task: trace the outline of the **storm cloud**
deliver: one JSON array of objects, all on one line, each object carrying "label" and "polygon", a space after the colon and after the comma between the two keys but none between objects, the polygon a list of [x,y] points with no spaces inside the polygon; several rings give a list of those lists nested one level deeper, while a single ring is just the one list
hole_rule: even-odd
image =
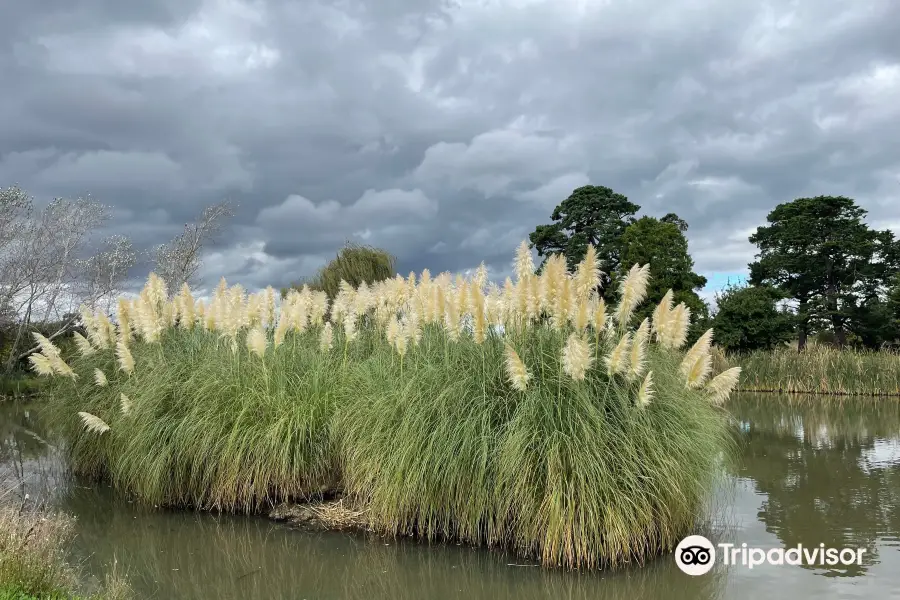
[{"label": "storm cloud", "polygon": [[500,0],[340,2],[208,0],[17,0],[0,7],[0,185],[19,184],[39,199],[89,194],[114,208],[108,233],[124,233],[142,248],[168,240],[206,205],[228,197],[238,204],[237,214],[205,257],[205,284],[223,275],[248,287],[279,286],[313,272],[347,240],[382,246],[398,256],[400,270],[466,270],[484,260],[497,276],[508,272],[512,249],[576,187],[589,183],[609,186],[643,207],[641,214],[677,213],[689,222],[690,247],[698,268],[715,285],[743,272],[754,251],[746,238],[775,204],[805,195],[848,194],[869,211],[871,225],[900,230],[900,5],[894,0],[844,1],[670,0]]}]

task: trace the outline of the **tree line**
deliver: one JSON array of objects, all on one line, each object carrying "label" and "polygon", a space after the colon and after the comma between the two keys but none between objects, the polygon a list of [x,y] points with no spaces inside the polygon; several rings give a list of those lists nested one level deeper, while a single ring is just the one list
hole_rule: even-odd
[{"label": "tree line", "polygon": [[677,303],[683,301],[692,310],[692,338],[710,326],[715,327],[717,344],[733,352],[766,349],[794,340],[802,351],[811,335],[839,346],[878,348],[896,343],[900,336],[900,243],[891,231],[871,229],[864,221],[867,212],[847,196],[800,198],[776,206],[748,239],[758,250],[748,267],[750,275],[746,283],[730,285],[716,296],[715,313],[698,294],[708,281],[694,270],[685,235],[689,224],[672,212],[660,218],[649,216],[635,218],[641,207],[605,186],[584,186],[577,189],[552,211],[552,223],[537,226],[530,236],[531,245],[542,258],[554,253],[564,254],[570,267],[580,262],[590,243],[597,249],[605,274],[601,292],[609,301],[615,297],[617,280],[635,263],[650,263],[651,279],[647,312],[671,287]]}]

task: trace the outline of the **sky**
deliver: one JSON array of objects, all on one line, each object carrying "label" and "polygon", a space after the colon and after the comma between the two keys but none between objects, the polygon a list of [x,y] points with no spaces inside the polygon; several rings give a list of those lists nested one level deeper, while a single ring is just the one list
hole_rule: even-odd
[{"label": "sky", "polygon": [[510,272],[513,249],[575,188],[588,184],[609,186],[642,207],[639,215],[678,214],[690,224],[687,234],[697,271],[710,279],[704,296],[743,276],[755,250],[747,238],[777,203],[819,194],[851,196],[868,211],[872,227],[900,229],[900,2],[817,0],[490,0],[270,1],[210,0],[6,0],[0,7],[0,186],[19,184],[38,200],[89,195],[112,208],[104,234],[127,234],[139,249],[170,240],[207,205],[228,198],[238,206],[224,233],[208,246],[201,275],[206,286],[222,277],[250,288],[281,286],[313,273],[348,240],[383,247],[398,257],[398,270],[464,271],[485,262],[495,278]]}]

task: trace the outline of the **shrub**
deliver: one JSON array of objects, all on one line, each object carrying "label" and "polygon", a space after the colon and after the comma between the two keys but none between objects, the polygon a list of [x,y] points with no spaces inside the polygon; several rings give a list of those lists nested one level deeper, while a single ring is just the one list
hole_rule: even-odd
[{"label": "shrub", "polygon": [[325,292],[331,300],[338,294],[341,282],[345,281],[355,288],[364,283],[370,285],[390,278],[395,275],[396,258],[385,250],[349,243],[341,249],[336,257],[320,269],[318,273],[307,281],[299,283],[283,291],[283,296],[287,295],[289,289],[301,289],[305,284],[312,290]]},{"label": "shrub", "polygon": [[65,359],[48,342],[33,363],[37,371],[55,376],[50,404],[76,470],[104,477],[148,502],[252,511],[276,501],[341,493],[365,509],[372,526],[382,531],[510,548],[550,565],[592,568],[641,560],[671,548],[690,531],[730,445],[726,413],[719,408],[737,382],[737,367],[711,378],[711,329],[682,354],[691,314],[683,303],[673,307],[670,293],[636,330],[627,326],[636,307],[645,299],[648,268],[635,265],[622,283],[619,305],[609,309],[595,293],[599,273],[593,248],[573,275],[560,255],[550,259],[540,276],[535,275],[526,245],[517,255],[517,277],[502,288],[487,283],[483,266],[471,279],[446,275],[388,279],[373,286],[342,283],[333,301],[308,287],[290,292],[277,309],[273,289],[248,296],[240,286],[220,285],[209,305],[195,301],[186,287],[170,302],[163,282],[152,274],[138,300],[120,302],[118,324],[85,313],[88,339],[75,338],[82,355]]}]

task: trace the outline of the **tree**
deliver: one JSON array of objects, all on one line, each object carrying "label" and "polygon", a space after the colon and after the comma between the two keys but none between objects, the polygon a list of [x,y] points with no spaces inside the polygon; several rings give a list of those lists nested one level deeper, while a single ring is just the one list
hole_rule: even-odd
[{"label": "tree", "polygon": [[234,215],[230,201],[224,201],[205,208],[195,223],[186,223],[183,232],[168,243],[157,246],[152,252],[152,257],[155,263],[155,271],[166,283],[170,294],[177,293],[183,283],[196,284],[196,274],[202,264],[201,254],[204,245],[208,242],[220,231],[223,220]]},{"label": "tree", "polygon": [[859,306],[855,307],[851,320],[853,324],[853,332],[859,344],[872,349],[896,345],[900,338],[900,272],[888,278],[888,284],[883,294],[873,295],[867,295]]},{"label": "tree", "polygon": [[744,352],[763,349],[769,350],[788,341],[793,337],[795,324],[793,315],[777,307],[778,301],[783,299],[781,293],[770,286],[739,286],[731,285],[716,295],[717,311],[712,321],[717,344],[730,351]]},{"label": "tree", "polygon": [[898,324],[893,317],[893,311],[890,302],[876,298],[869,298],[859,305],[852,308],[850,315],[852,324],[853,341],[858,345],[871,349],[878,349],[900,338],[900,330],[898,330]]},{"label": "tree", "polygon": [[660,219],[661,222],[666,223],[670,223],[675,224],[682,233],[687,231],[688,225],[686,221],[680,218],[677,214],[673,213],[668,213]]},{"label": "tree", "polygon": [[[368,285],[396,276],[395,268],[396,258],[385,250],[372,247],[359,245],[348,242],[338,253],[336,257],[320,269],[316,275],[308,280],[293,284],[291,288],[300,288],[305,284],[314,290],[325,291],[329,298],[333,299],[338,293],[341,280],[346,281],[355,288],[364,282]],[[282,291],[283,296],[287,294],[289,288]]]},{"label": "tree", "polygon": [[[102,300],[114,294],[134,260],[134,253],[115,252],[115,267],[107,263],[114,255],[92,247],[92,238],[106,220],[106,207],[88,198],[68,199],[56,198],[41,210],[36,210],[31,196],[16,186],[0,191],[0,313],[3,317],[5,367],[7,372],[36,348],[22,350],[33,343],[30,332],[36,330],[46,331],[50,340],[66,334],[77,324],[79,303],[94,307]],[[97,279],[90,285],[91,271],[116,274]],[[130,251],[130,242],[121,240],[106,242]]]},{"label": "tree", "polygon": [[873,290],[883,288],[885,274],[896,268],[895,247],[889,232],[875,232],[862,221],[867,212],[856,205],[852,199],[840,196],[819,196],[812,198],[801,198],[777,206],[767,217],[768,225],[760,227],[749,239],[758,246],[757,260],[750,264],[750,280],[752,284],[771,284],[786,297],[795,301],[798,323],[798,348],[803,349],[812,325],[819,323],[829,325],[839,346],[845,344],[848,327],[862,299],[861,293],[868,283],[870,298]]},{"label": "tree", "polygon": [[672,213],[661,219],[645,216],[627,226],[619,240],[620,264],[618,276],[622,277],[633,264],[650,264],[650,279],[647,292],[647,302],[634,313],[637,322],[648,316],[669,289],[673,290],[673,299],[675,303],[683,302],[691,309],[693,330],[689,332],[689,339],[698,337],[702,332],[695,329],[703,326],[708,317],[708,307],[696,292],[707,284],[707,279],[693,271],[694,263],[688,252],[688,242],[683,232],[687,227],[687,223]]},{"label": "tree", "polygon": [[896,273],[891,280],[891,286],[888,292],[888,304],[891,316],[894,322],[895,327],[900,328],[900,273]]},{"label": "tree", "polygon": [[538,226],[529,236],[531,247],[537,249],[539,257],[545,258],[558,252],[565,256],[570,270],[574,270],[576,266],[584,257],[588,244],[593,244],[596,249],[604,275],[600,280],[604,295],[609,301],[614,297],[610,274],[617,272],[620,266],[620,240],[627,226],[634,222],[634,216],[641,207],[629,201],[624,195],[615,192],[608,187],[588,185],[575,189],[568,198],[556,207],[551,215],[552,224]]},{"label": "tree", "polygon": [[131,241],[126,237],[119,235],[113,235],[103,241],[95,254],[80,262],[82,297],[92,299],[86,304],[93,310],[99,309],[106,313],[110,313],[115,294],[125,281],[129,271],[134,265],[136,261],[136,255],[133,249]]}]

